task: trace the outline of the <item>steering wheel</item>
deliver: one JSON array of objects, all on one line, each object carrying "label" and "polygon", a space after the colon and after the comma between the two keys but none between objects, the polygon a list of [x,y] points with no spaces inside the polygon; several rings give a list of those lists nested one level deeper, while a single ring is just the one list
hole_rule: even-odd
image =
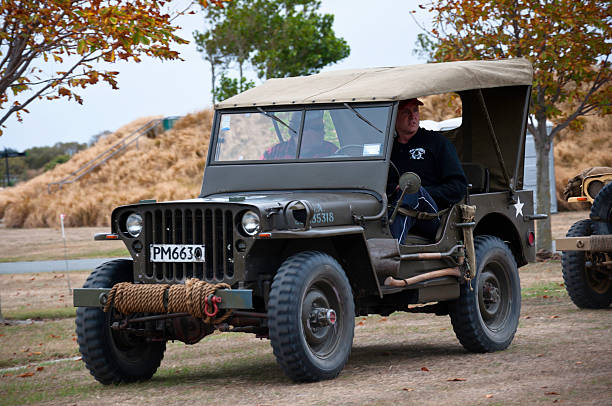
[{"label": "steering wheel", "polygon": [[363,146],[358,144],[348,144],[339,148],[333,155],[341,155],[345,152],[343,151],[353,148],[357,148],[358,150],[357,154],[351,155],[353,154],[348,154],[346,155],[355,156],[362,156],[362,154]]}]

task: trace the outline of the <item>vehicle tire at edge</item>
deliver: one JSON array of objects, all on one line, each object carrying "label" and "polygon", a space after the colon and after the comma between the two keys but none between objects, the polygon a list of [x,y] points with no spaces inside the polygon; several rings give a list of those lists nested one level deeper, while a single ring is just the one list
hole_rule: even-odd
[{"label": "vehicle tire at edge", "polygon": [[[586,255],[584,251],[564,251],[562,257],[562,273],[566,289],[572,301],[577,307],[593,309],[606,308],[612,303],[612,283],[605,280],[599,282],[604,284],[601,292],[597,292],[591,285],[595,282],[589,282],[590,277],[585,267]],[[567,233],[566,237],[582,237],[592,235],[594,231],[592,227],[594,223],[589,219],[585,219],[578,221],[571,226]]]},{"label": "vehicle tire at edge", "polygon": [[592,224],[592,228],[593,234],[600,235],[605,235],[609,234],[612,235],[612,183],[609,183],[599,192],[595,198],[591,209],[590,216],[593,221]]},{"label": "vehicle tire at edge", "polygon": [[476,236],[474,240],[475,246],[477,272],[475,278],[471,282],[462,284],[460,288],[460,297],[451,303],[449,307],[451,320],[456,336],[464,347],[470,352],[490,352],[502,350],[508,347],[513,340],[519,321],[521,301],[520,282],[516,262],[512,253],[506,244],[498,238],[493,236]]},{"label": "vehicle tire at edge", "polygon": [[[273,280],[268,305],[269,334],[273,351],[278,363],[289,378],[298,382],[310,382],[335,378],[343,368],[350,354],[354,332],[354,305],[351,287],[343,270],[336,260],[325,253],[314,251],[306,251],[292,256],[283,262]],[[313,311],[324,308],[335,311],[335,324],[320,325],[312,323]]]},{"label": "vehicle tire at edge", "polygon": [[[166,346],[166,342],[146,342],[144,338],[131,337],[125,333],[112,331],[111,326],[113,309],[106,313],[101,308],[85,307],[78,307],[76,317],[76,326],[77,340],[82,358],[91,374],[95,379],[104,384],[139,381],[150,379],[160,365]],[[83,288],[109,288],[120,282],[132,281],[132,260],[116,259],[105,263],[97,267],[88,277]]]}]

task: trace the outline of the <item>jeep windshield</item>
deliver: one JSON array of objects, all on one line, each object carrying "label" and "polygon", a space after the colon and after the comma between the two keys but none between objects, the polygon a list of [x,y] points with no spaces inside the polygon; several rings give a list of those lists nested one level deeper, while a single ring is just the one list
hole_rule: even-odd
[{"label": "jeep windshield", "polygon": [[217,122],[214,161],[221,162],[308,160],[379,159],[384,155],[386,135],[391,116],[392,105],[362,106],[344,104],[337,107],[300,109],[256,108],[251,111],[223,112]]}]

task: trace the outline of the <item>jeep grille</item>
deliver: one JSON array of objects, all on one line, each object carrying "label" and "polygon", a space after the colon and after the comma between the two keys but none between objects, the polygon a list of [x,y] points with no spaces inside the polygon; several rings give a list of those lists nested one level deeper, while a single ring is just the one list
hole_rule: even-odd
[{"label": "jeep grille", "polygon": [[[210,282],[231,282],[234,276],[233,238],[234,229],[233,214],[231,210],[225,210],[218,208],[177,208],[171,208],[144,210],[145,230],[145,273],[148,280],[165,283],[179,282],[193,277]],[[150,253],[148,248],[152,244],[205,244],[205,263],[167,263],[153,262],[149,260]]]}]

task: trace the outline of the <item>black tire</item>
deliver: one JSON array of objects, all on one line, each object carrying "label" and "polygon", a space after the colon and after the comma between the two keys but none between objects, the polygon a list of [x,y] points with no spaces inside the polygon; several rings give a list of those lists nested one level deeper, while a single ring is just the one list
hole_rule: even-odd
[{"label": "black tire", "polygon": [[[593,270],[588,270],[585,266],[586,262],[594,262],[594,256],[605,255],[601,253],[593,253],[582,251],[564,251],[562,257],[562,271],[566,289],[572,301],[577,307],[593,309],[606,308],[612,303],[612,282],[607,275]],[[592,235],[593,231],[592,225],[595,223],[590,220],[586,219],[574,223],[567,233],[566,237],[580,237]]]},{"label": "black tire", "polygon": [[[343,368],[350,354],[354,332],[354,304],[350,283],[338,262],[330,256],[321,252],[307,251],[292,256],[283,262],[274,278],[271,288],[268,305],[269,334],[275,357],[287,376],[295,382],[310,382],[335,378]],[[314,308],[323,309],[332,309],[335,313],[335,323],[326,325],[324,320],[316,325],[311,320]]]},{"label": "black tire", "polygon": [[520,282],[516,262],[512,253],[506,244],[497,237],[489,236],[476,236],[474,240],[477,272],[475,277],[471,282],[462,284],[460,288],[460,297],[450,304],[450,316],[454,331],[461,344],[469,351],[478,353],[498,351],[507,348],[513,340],[519,321],[521,302]]},{"label": "black tire", "polygon": [[597,195],[591,208],[590,216],[593,221],[592,226],[593,233],[597,235],[605,235],[612,234],[612,183],[608,183]]},{"label": "black tire", "polygon": [[[135,337],[123,332],[113,331],[110,326],[117,316],[112,308],[107,314],[100,308],[78,307],[76,317],[76,330],[79,349],[86,366],[95,379],[104,384],[138,381],[150,379],[160,365],[166,346],[166,342],[147,342],[143,337]],[[97,267],[86,280],[83,288],[109,288],[120,282],[132,281],[133,264],[132,260],[119,259],[107,262]]]}]

